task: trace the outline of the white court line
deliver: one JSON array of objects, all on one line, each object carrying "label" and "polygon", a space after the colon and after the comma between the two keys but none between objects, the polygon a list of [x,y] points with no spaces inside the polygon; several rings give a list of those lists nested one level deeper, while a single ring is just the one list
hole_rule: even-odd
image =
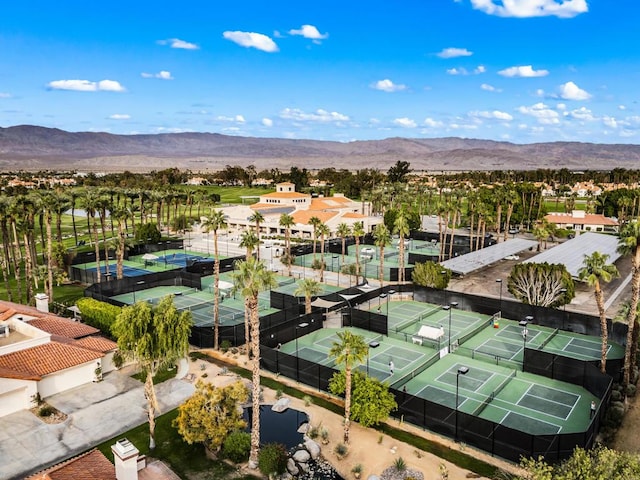
[{"label": "white court line", "polygon": [[[501,356],[510,360],[511,360],[523,350],[520,347],[519,350],[512,354],[509,350],[506,350],[500,347],[491,347],[490,350],[499,350],[507,353],[504,355],[499,355]],[[483,343],[477,347],[472,350],[474,350],[487,355],[491,355],[491,352],[486,352],[480,351],[481,347],[485,346],[490,342],[499,342],[493,338],[489,338]],[[511,355],[508,358],[507,355]],[[492,354],[495,355],[497,354]]]},{"label": "white court line", "polygon": [[533,386],[533,384],[529,384],[529,387],[527,389],[521,396],[515,404],[515,405],[519,405],[519,403],[522,399],[523,398],[527,395],[529,391]]},{"label": "white court line", "polygon": [[554,404],[559,405],[570,408],[569,413],[565,417],[561,417],[553,414],[546,411],[542,411],[522,405],[518,404],[518,406],[543,413],[552,417],[561,419],[566,421],[569,418],[574,408],[566,404],[542,397],[534,395],[527,395],[533,398],[538,398]]},{"label": "white court line", "polygon": [[556,434],[560,433],[562,429],[562,427],[552,423],[527,415],[525,415],[519,412],[510,411],[503,419],[503,420],[507,418],[510,414],[518,415],[520,416],[529,418],[534,420],[539,423],[543,423],[556,428],[557,429]]}]

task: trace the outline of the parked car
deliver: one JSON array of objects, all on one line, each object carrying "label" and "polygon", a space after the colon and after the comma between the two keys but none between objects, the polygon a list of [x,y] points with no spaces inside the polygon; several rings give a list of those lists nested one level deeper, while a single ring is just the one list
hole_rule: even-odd
[{"label": "parked car", "polygon": [[520,257],[517,255],[509,255],[503,258],[506,260],[519,260]]},{"label": "parked car", "polygon": [[509,229],[508,232],[510,234],[514,234],[514,235],[519,233],[519,229],[515,228],[511,228],[513,229]]}]

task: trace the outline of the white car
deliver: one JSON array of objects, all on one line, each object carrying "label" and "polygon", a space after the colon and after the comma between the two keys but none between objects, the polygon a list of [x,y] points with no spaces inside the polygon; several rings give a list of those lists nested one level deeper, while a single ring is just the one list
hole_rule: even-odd
[{"label": "white car", "polygon": [[503,258],[506,260],[519,260],[520,257],[517,255],[509,255]]}]

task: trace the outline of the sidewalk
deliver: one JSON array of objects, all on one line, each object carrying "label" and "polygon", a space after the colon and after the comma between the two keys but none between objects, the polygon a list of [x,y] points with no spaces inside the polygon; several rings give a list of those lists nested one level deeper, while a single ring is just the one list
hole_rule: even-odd
[{"label": "sidewalk", "polygon": [[[0,467],[0,479],[16,480],[83,452],[104,441],[147,421],[146,406],[142,383],[128,376],[128,371],[117,371],[107,374],[102,382],[89,384],[46,399],[48,403],[69,416],[64,422],[57,424],[47,424],[29,411],[23,411],[0,418]],[[194,392],[194,386],[182,380],[172,379],[155,386],[162,413],[177,407]]]}]

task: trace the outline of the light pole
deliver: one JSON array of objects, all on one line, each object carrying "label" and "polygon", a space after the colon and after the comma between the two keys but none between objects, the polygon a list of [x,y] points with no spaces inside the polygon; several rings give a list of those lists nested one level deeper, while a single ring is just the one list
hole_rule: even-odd
[{"label": "light pole", "polygon": [[458,409],[459,387],[459,376],[468,374],[469,368],[465,366],[460,366],[457,371],[456,376],[456,384],[455,407],[455,440],[458,441]]},{"label": "light pole", "polygon": [[500,279],[496,279],[496,282],[499,283],[500,287],[499,294],[499,304],[500,312],[502,312],[502,291],[503,283],[502,279],[498,278]]},{"label": "light pole", "polygon": [[296,357],[296,379],[298,383],[299,381],[299,366],[298,345],[298,329],[302,329],[308,327],[310,323],[304,322],[303,322],[295,326],[295,335]]},{"label": "light pole", "polygon": [[394,293],[395,295],[395,290],[392,289],[387,292],[386,312],[387,319],[389,315],[389,304],[391,300],[391,297]]},{"label": "light pole", "polygon": [[144,281],[137,281],[133,286],[133,302],[135,305],[136,301],[136,297],[135,299],[136,291],[136,285],[141,285],[145,283]]},{"label": "light pole", "polygon": [[376,348],[380,346],[379,342],[375,341],[373,341],[369,343],[369,347],[370,347],[367,351],[367,376],[369,376],[369,350],[372,348]]},{"label": "light pole", "polygon": [[[334,271],[334,263],[335,259],[339,257],[338,255],[332,255],[332,265],[331,269],[333,273]],[[337,276],[337,284],[339,287],[339,280],[340,268],[340,264],[338,265]]]},{"label": "light pole", "polygon": [[522,328],[523,346],[523,353],[522,368],[524,372],[525,366],[525,355],[526,343],[528,334],[528,330],[527,325],[532,322],[534,317],[529,315],[525,317],[525,319],[520,321],[519,324]]}]

